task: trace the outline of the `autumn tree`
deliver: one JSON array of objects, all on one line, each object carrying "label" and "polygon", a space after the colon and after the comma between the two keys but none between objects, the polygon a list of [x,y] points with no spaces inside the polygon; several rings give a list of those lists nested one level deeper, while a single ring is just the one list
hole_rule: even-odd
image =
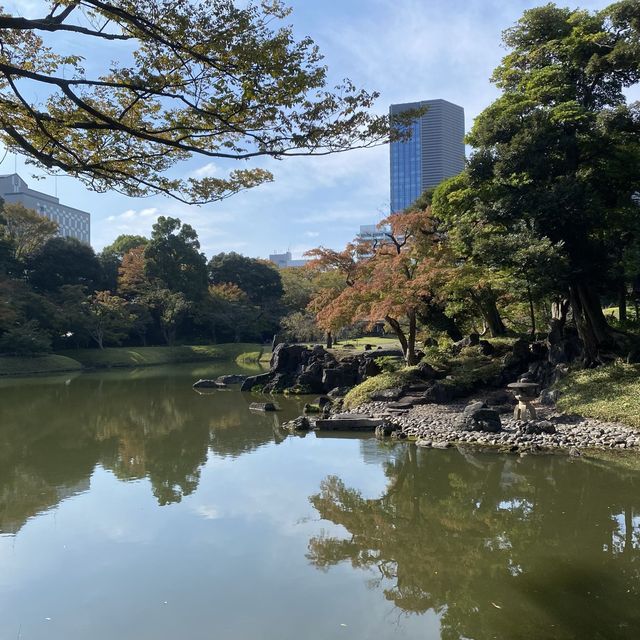
[{"label": "autumn tree", "polygon": [[128,298],[138,296],[149,290],[151,285],[145,273],[145,246],[142,245],[131,248],[123,255],[121,264],[118,270],[118,278],[117,287],[118,293]]},{"label": "autumn tree", "polygon": [[[432,299],[437,293],[439,279],[445,276],[440,262],[445,249],[436,240],[430,211],[394,213],[381,223],[381,227],[386,228],[386,242],[350,244],[342,253],[322,248],[308,252],[315,259],[311,266],[334,269],[343,274],[345,287],[334,299],[326,300],[316,307],[318,323],[327,330],[358,321],[376,322],[383,319],[397,336],[402,348],[407,364],[412,365],[417,362],[416,343],[418,316],[425,297]],[[430,247],[427,252],[425,245]]]},{"label": "autumn tree", "polygon": [[[165,0],[67,0],[60,2],[43,0],[35,6],[42,13],[33,19],[4,12],[0,17],[0,140],[10,151],[26,155],[31,163],[51,172],[62,171],[98,191],[114,189],[134,197],[163,193],[190,203],[203,203],[223,198],[273,179],[269,172],[259,167],[235,169],[225,176],[177,178],[166,175],[171,168],[190,157],[231,161],[334,153],[385,142],[393,134],[388,118],[368,112],[378,95],[357,89],[348,79],[333,89],[328,87],[327,72],[318,49],[309,37],[296,41],[291,27],[283,24],[290,12],[279,0],[250,1],[239,6],[230,0],[186,0],[178,3]],[[93,64],[104,61],[102,70],[90,75],[85,69],[79,50],[96,51]],[[79,49],[61,50],[60,36],[72,37]]]}]

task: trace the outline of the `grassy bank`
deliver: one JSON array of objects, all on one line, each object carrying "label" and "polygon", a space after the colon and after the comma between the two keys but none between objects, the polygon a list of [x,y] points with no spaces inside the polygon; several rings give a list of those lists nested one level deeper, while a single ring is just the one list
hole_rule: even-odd
[{"label": "grassy bank", "polygon": [[75,371],[82,370],[82,365],[77,359],[55,354],[33,357],[20,357],[0,356],[0,376],[15,376]]},{"label": "grassy bank", "polygon": [[616,363],[611,365],[588,370],[574,370],[555,386],[561,393],[557,405],[560,410],[602,420],[620,422],[640,429],[640,366]]},{"label": "grassy bank", "polygon": [[240,354],[257,351],[260,345],[240,343],[231,344],[185,346],[168,347],[164,346],[120,348],[66,350],[57,354],[26,358],[16,357],[0,357],[0,376],[11,376],[39,374],[87,369],[126,367],[138,367],[193,362],[234,361]]},{"label": "grassy bank", "polygon": [[107,348],[103,350],[95,349],[84,349],[61,352],[61,354],[77,360],[86,368],[135,367],[191,362],[225,360],[234,360],[242,353],[255,350],[259,347],[255,344],[232,343],[215,345],[184,345],[172,347],[164,346]]}]

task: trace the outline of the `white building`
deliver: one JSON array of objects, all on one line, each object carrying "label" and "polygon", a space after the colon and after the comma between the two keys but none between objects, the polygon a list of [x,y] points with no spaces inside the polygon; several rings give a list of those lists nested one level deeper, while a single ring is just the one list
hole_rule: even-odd
[{"label": "white building", "polygon": [[287,252],[282,254],[273,254],[269,255],[269,260],[273,263],[279,268],[296,267],[300,267],[304,266],[308,262],[305,260],[293,260],[291,252]]},{"label": "white building", "polygon": [[76,238],[85,244],[90,244],[90,213],[61,204],[59,198],[30,189],[26,183],[19,175],[15,174],[0,175],[0,197],[7,203],[18,203],[59,224],[59,236]]}]

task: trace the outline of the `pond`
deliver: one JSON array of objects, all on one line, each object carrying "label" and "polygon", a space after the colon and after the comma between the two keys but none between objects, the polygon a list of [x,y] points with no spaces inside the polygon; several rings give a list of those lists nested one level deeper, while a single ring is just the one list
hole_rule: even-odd
[{"label": "pond", "polygon": [[254,414],[248,409],[252,397],[231,389],[200,396],[190,388],[195,378],[229,372],[231,367],[190,366],[0,381],[0,639],[5,640],[220,640],[441,639],[637,639],[640,635],[640,475],[633,466],[557,456],[514,457],[467,451],[419,450],[408,444],[392,446],[368,437],[288,436],[278,424],[299,414],[304,399],[279,399],[283,410],[277,414]]}]

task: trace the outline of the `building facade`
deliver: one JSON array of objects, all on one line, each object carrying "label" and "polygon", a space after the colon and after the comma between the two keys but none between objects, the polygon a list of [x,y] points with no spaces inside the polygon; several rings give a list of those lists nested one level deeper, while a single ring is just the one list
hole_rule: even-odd
[{"label": "building facade", "polygon": [[57,223],[59,227],[59,235],[65,237],[73,237],[86,244],[90,244],[90,213],[61,204],[59,198],[30,189],[27,184],[19,175],[14,173],[0,176],[0,197],[7,203],[18,203]]},{"label": "building facade", "polygon": [[296,260],[292,259],[292,255],[290,251],[282,254],[273,254],[269,255],[269,260],[273,263],[279,268],[296,267],[300,267],[304,266],[308,262],[305,260]]},{"label": "building facade", "polygon": [[434,187],[444,180],[460,173],[464,167],[465,157],[464,136],[465,130],[464,111],[462,107],[441,99],[391,105],[389,115],[393,116],[409,110],[426,107],[426,113],[415,121],[411,126],[411,137],[404,141],[392,142],[390,146],[390,178],[391,212],[402,211],[411,205],[426,189]]}]

